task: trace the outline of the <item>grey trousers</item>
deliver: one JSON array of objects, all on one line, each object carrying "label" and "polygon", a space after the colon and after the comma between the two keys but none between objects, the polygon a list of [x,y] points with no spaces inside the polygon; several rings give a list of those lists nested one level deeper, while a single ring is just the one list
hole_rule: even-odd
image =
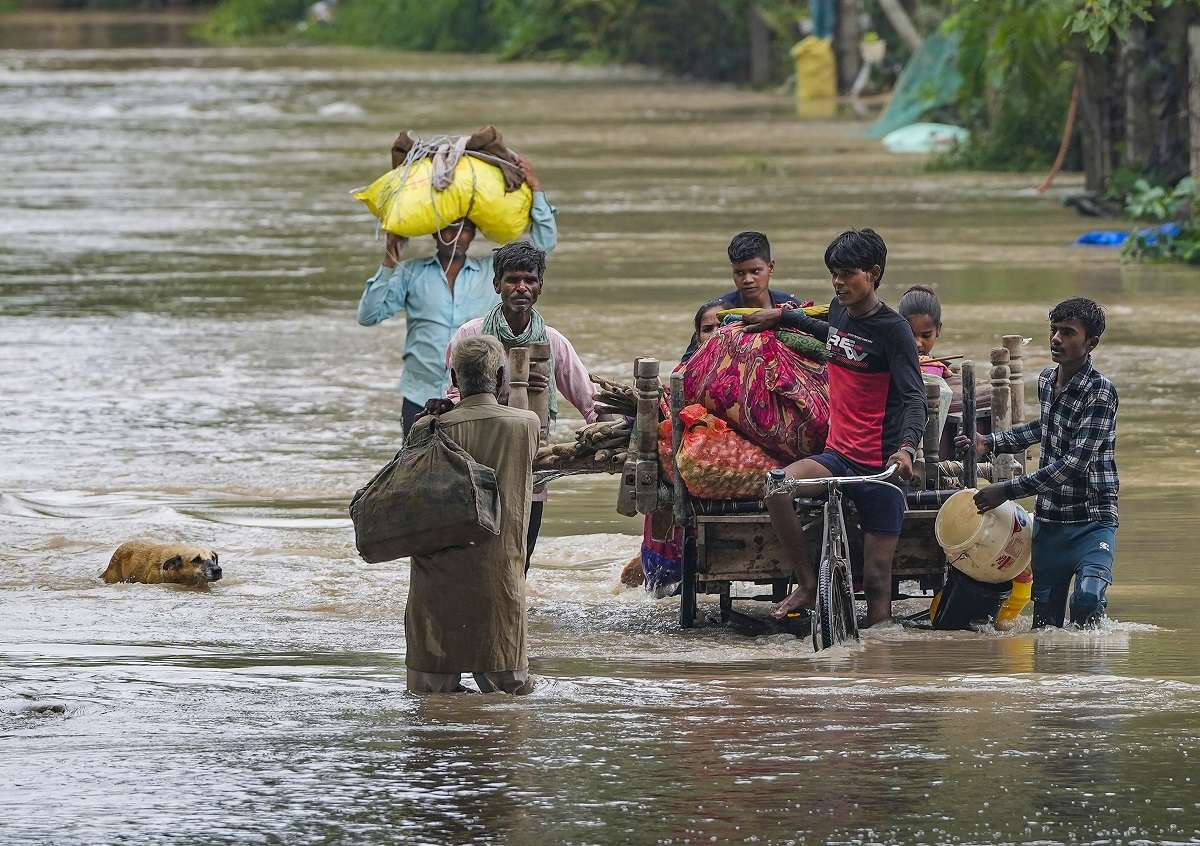
[{"label": "grey trousers", "polygon": [[[516,695],[524,695],[532,692],[534,685],[526,670],[472,673],[481,693],[501,692]],[[464,692],[468,690],[461,685],[461,673],[430,673],[407,668],[407,688],[409,692],[416,694]]]}]

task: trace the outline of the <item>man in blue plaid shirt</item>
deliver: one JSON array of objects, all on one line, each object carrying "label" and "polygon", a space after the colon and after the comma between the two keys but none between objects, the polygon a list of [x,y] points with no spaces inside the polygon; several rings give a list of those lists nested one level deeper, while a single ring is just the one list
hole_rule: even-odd
[{"label": "man in blue plaid shirt", "polygon": [[[1107,588],[1111,583],[1118,518],[1118,477],[1115,459],[1117,393],[1113,383],[1092,366],[1091,356],[1105,328],[1104,310],[1091,299],[1073,298],[1060,303],[1049,313],[1051,357],[1058,365],[1044,370],[1039,378],[1040,417],[1003,432],[977,437],[977,452],[1016,453],[1040,443],[1041,455],[1038,471],[984,487],[974,498],[981,514],[1007,501],[1037,494],[1032,554],[1034,614],[1034,628],[1064,625],[1070,579],[1075,578],[1070,604],[1070,622],[1080,626],[1095,625],[1105,614]],[[958,443],[962,447],[969,445],[964,436]]]}]

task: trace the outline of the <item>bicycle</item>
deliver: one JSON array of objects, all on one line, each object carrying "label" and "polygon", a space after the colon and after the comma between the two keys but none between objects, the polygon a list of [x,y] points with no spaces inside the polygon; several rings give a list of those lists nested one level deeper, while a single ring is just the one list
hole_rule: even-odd
[{"label": "bicycle", "polygon": [[848,540],[843,511],[841,486],[849,484],[870,483],[891,485],[885,480],[894,475],[899,466],[893,464],[881,473],[869,476],[832,477],[808,479],[788,479],[783,469],[772,469],[767,475],[764,498],[813,486],[822,486],[827,490],[823,508],[823,526],[815,608],[812,619],[812,636],[814,651],[821,651],[859,637],[854,605],[854,596]]}]

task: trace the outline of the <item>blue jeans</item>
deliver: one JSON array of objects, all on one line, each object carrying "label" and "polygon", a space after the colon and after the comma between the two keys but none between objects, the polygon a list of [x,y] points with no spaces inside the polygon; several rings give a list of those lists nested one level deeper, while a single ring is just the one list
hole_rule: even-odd
[{"label": "blue jeans", "polygon": [[1063,626],[1066,617],[1068,590],[1074,577],[1074,589],[1070,597],[1070,618],[1072,623],[1082,626],[1093,624],[1104,616],[1106,605],[1106,589],[1111,584],[1116,532],[1115,526],[1095,522],[1077,523],[1057,523],[1035,520],[1032,548],[1034,627]]}]

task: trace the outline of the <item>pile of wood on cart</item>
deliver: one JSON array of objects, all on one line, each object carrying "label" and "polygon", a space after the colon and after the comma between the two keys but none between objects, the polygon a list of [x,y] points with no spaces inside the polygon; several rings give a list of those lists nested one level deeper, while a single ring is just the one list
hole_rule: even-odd
[{"label": "pile of wood on cart", "polygon": [[636,395],[633,387],[592,375],[590,380],[598,386],[595,396],[597,412],[615,418],[585,425],[576,430],[572,441],[547,444],[539,448],[534,461],[534,470],[546,470],[604,473],[620,473],[626,461],[633,428],[632,418],[636,412]]}]

